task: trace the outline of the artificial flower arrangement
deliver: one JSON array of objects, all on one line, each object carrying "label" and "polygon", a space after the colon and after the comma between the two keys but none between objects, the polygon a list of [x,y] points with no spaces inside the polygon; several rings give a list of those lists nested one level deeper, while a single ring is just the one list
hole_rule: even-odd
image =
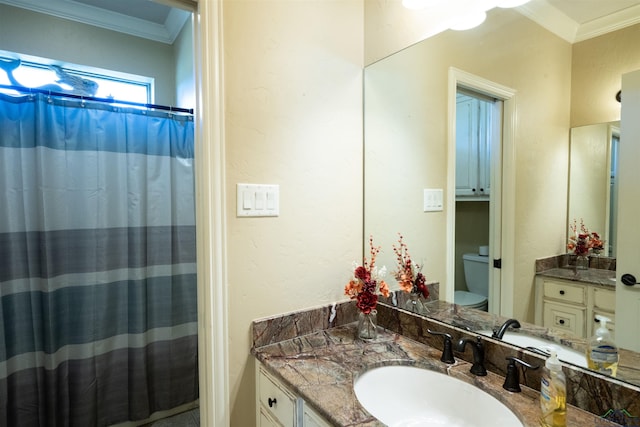
[{"label": "artificial flower arrangement", "polygon": [[575,218],[569,227],[572,232],[572,236],[569,237],[569,241],[566,248],[578,256],[587,256],[590,251],[599,254],[604,248],[604,243],[597,232],[590,232],[581,218],[579,229]]},{"label": "artificial flower arrangement", "polygon": [[357,300],[356,305],[361,312],[365,314],[369,314],[377,307],[378,297],[378,292],[385,297],[389,297],[389,288],[383,278],[386,274],[386,267],[378,268],[375,264],[377,256],[381,249],[380,247],[374,247],[372,237],[369,238],[370,252],[370,260],[364,257],[363,264],[359,265],[354,261],[354,268],[353,277],[345,287],[345,294],[351,298]]},{"label": "artificial flower arrangement", "polygon": [[397,260],[398,268],[394,273],[394,275],[399,284],[400,288],[404,291],[409,293],[422,295],[426,299],[430,295],[426,283],[426,279],[421,271],[424,265],[418,265],[411,260],[411,257],[406,244],[403,240],[403,236],[399,232],[398,247],[393,244],[393,249]]}]

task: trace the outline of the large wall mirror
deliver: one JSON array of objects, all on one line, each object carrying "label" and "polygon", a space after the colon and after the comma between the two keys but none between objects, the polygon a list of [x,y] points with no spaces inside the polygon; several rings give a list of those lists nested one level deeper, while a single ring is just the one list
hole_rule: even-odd
[{"label": "large wall mirror", "polygon": [[569,221],[583,222],[586,227],[600,234],[605,244],[604,256],[615,257],[616,244],[615,246],[618,169],[618,151],[620,139],[620,121],[594,124],[571,128],[568,206],[568,215]]},{"label": "large wall mirror", "polygon": [[[502,259],[502,269],[494,272],[500,284],[498,299],[503,304],[492,312],[534,324],[535,260],[565,254],[569,221],[583,218],[590,228],[604,235],[610,247],[608,255],[616,256],[615,240],[611,231],[615,216],[615,191],[611,191],[612,138],[620,127],[620,104],[615,98],[623,74],[640,68],[639,23],[593,39],[571,43],[515,10],[493,9],[482,26],[466,32],[447,31],[414,44],[366,66],[364,78],[364,165],[364,235],[383,247],[377,263],[395,271],[395,259],[392,248],[401,232],[415,261],[423,264],[427,280],[440,283],[441,297],[462,285],[453,282],[448,272],[453,270],[461,276],[462,252],[474,251],[491,239],[488,235],[502,232],[502,240],[491,251],[491,257]],[[490,199],[463,202],[447,195],[452,193],[449,165],[452,69],[459,70],[513,90],[514,116],[508,118],[513,126],[512,145],[498,154],[504,179],[490,189],[506,194],[499,212],[490,211]],[[595,136],[589,149],[592,160],[578,160],[579,139],[586,136],[588,129],[602,134],[602,146],[595,147]],[[444,205],[441,211],[425,210],[425,189],[443,189]],[[465,249],[448,254],[453,235],[456,244]],[[456,212],[454,224],[449,221],[452,209]],[[580,169],[578,163],[588,164],[590,169]]]}]

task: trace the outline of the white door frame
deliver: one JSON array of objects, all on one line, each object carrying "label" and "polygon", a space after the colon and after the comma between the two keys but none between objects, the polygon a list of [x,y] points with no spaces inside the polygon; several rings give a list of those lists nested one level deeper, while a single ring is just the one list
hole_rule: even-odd
[{"label": "white door frame", "polygon": [[[503,105],[502,150],[492,150],[492,167],[502,167],[502,180],[495,179],[492,172],[491,191],[490,195],[492,206],[497,198],[501,199],[501,209],[497,212],[494,208],[490,220],[490,259],[489,278],[490,288],[489,311],[498,314],[509,317],[513,315],[514,296],[515,202],[515,154],[514,139],[516,123],[516,91],[509,88],[461,70],[449,67],[448,90],[448,131],[447,230],[446,282],[444,296],[445,301],[453,303],[455,288],[455,214],[456,122],[456,94],[459,86],[464,87],[501,100]],[[502,259],[502,269],[492,268],[494,259]]]},{"label": "white door frame", "polygon": [[203,426],[230,426],[229,378],[228,369],[228,311],[227,295],[225,191],[223,76],[223,36],[222,17],[223,1],[198,1],[194,20],[194,46],[197,104],[195,122],[196,219],[197,228],[198,340],[200,419]]}]

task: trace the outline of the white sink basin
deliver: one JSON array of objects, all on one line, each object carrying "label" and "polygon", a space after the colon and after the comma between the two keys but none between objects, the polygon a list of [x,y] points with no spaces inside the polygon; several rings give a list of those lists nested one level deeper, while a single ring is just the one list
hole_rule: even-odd
[{"label": "white sink basin", "polygon": [[[531,347],[541,350],[548,353],[545,347],[553,346],[557,351],[558,358],[563,361],[582,367],[587,367],[586,358],[584,354],[568,347],[560,345],[554,342],[540,338],[519,333],[511,332],[507,331],[504,335],[502,339],[504,342],[524,348]],[[492,331],[483,330],[477,332],[487,336],[492,336]]]},{"label": "white sink basin", "polygon": [[433,426],[444,427],[497,427],[523,426],[514,413],[502,403],[484,391],[472,385],[442,373],[409,366],[385,366],[367,371],[356,379],[354,386],[356,397],[365,409],[383,423],[391,427],[429,427]]}]

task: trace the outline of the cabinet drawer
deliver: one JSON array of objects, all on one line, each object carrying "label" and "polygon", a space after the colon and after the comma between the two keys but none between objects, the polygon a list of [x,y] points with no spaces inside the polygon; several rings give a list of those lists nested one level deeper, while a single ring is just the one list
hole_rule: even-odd
[{"label": "cabinet drawer", "polygon": [[584,304],[586,303],[585,286],[578,285],[561,282],[544,280],[544,298],[550,298],[567,303]]},{"label": "cabinet drawer", "polygon": [[296,425],[297,407],[297,399],[282,385],[274,378],[260,367],[258,378],[258,386],[259,392],[258,396],[260,404],[272,414],[283,427],[293,427]]},{"label": "cabinet drawer", "polygon": [[545,301],[543,317],[544,326],[548,328],[552,328],[573,334],[578,337],[585,338],[585,315],[586,309],[552,302]]},{"label": "cabinet drawer", "polygon": [[[615,312],[616,300],[616,295],[614,290],[604,289],[595,287],[593,288],[594,304],[594,308],[602,310],[611,312]],[[609,314],[605,316],[610,317]]]}]

